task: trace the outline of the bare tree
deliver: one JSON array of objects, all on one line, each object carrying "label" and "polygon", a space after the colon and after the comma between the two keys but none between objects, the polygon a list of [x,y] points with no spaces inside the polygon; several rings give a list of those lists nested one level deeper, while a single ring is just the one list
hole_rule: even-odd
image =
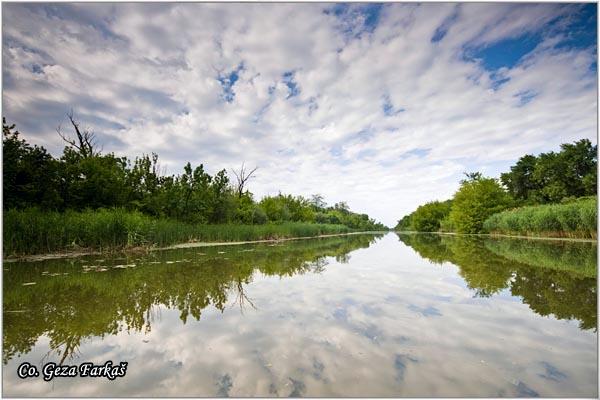
[{"label": "bare tree", "polygon": [[60,137],[67,143],[76,149],[83,158],[91,157],[99,154],[97,147],[97,141],[94,133],[88,129],[81,129],[79,122],[76,121],[72,109],[67,115],[76,133],[77,139],[70,138],[61,131],[61,126],[59,125],[56,130]]},{"label": "bare tree", "polygon": [[237,182],[237,186],[236,191],[239,199],[241,197],[247,184],[250,179],[254,177],[254,174],[259,167],[256,167],[248,172],[245,167],[243,162],[239,172],[232,169],[232,171],[236,178]]},{"label": "bare tree", "polygon": [[320,194],[313,194],[311,197],[310,203],[316,208],[325,208],[327,205],[325,201],[324,202],[324,197]]},{"label": "bare tree", "polygon": [[244,291],[243,284],[242,280],[239,278],[237,278],[236,288],[237,290],[237,294],[236,299],[233,305],[238,304],[240,308],[241,314],[244,314],[244,309],[247,302],[252,308],[256,310],[257,309],[252,300],[248,297]]}]

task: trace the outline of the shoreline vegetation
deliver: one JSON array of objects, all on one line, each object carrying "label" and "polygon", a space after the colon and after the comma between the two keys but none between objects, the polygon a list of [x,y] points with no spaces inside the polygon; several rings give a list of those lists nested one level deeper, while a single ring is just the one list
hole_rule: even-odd
[{"label": "shoreline vegetation", "polygon": [[585,138],[572,144],[562,144],[559,152],[542,153],[537,156],[525,155],[498,179],[485,177],[479,172],[465,173],[466,178],[460,182],[460,187],[451,199],[444,201],[433,201],[420,206],[413,212],[399,220],[394,230],[415,232],[506,235],[513,237],[529,237],[584,239],[597,240],[597,147]]},{"label": "shoreline vegetation", "polygon": [[125,254],[146,253],[154,251],[182,249],[206,247],[235,246],[251,244],[265,244],[269,243],[275,245],[279,244],[283,242],[313,239],[325,239],[343,236],[366,235],[374,235],[386,233],[389,231],[351,231],[353,232],[321,234],[310,236],[298,236],[288,237],[288,236],[272,238],[240,241],[192,241],[170,244],[163,247],[159,247],[154,245],[129,246],[121,247],[106,247],[102,249],[72,247],[63,249],[56,252],[14,255],[3,259],[4,262],[13,262],[22,261],[31,262],[58,259],[82,257],[83,256],[121,253]]},{"label": "shoreline vegetation", "polygon": [[243,162],[240,169],[231,171],[233,180],[224,168],[211,176],[201,164],[194,169],[188,161],[181,175],[165,175],[156,154],[145,154],[132,160],[114,155],[101,153],[93,132],[82,127],[71,113],[67,115],[74,133],[70,136],[58,127],[59,136],[67,143],[60,158],[55,158],[43,147],[31,145],[21,138],[14,125],[8,125],[3,118],[3,257],[53,253],[62,251],[105,250],[141,247],[157,247],[190,242],[223,242],[280,239],[366,231],[388,231],[387,227],[364,214],[353,212],[343,200],[329,207],[320,194],[314,194],[309,198],[280,193],[257,200],[247,188],[257,169],[247,169]]},{"label": "shoreline vegetation", "polygon": [[299,222],[268,223],[261,225],[221,224],[192,224],[174,220],[149,217],[140,212],[121,209],[106,209],[81,211],[51,212],[37,209],[13,210],[4,212],[4,234],[3,247],[5,258],[54,253],[59,252],[109,252],[125,250],[163,248],[187,244],[262,241],[276,241],[286,239],[317,237],[325,235],[338,235],[361,232],[339,224],[323,224]]},{"label": "shoreline vegetation", "polygon": [[547,241],[570,242],[597,243],[597,239],[593,238],[568,237],[554,236],[526,235],[517,235],[498,233],[476,233],[470,234],[451,232],[441,232],[443,231],[431,232],[412,231],[404,230],[392,230],[397,234],[408,235],[412,234],[419,235],[460,236],[470,237],[468,236],[487,238],[498,238],[521,239],[532,240]]}]

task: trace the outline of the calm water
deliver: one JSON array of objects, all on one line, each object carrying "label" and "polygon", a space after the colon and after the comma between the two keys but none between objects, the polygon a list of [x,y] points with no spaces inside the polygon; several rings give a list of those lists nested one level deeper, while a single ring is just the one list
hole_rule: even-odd
[{"label": "calm water", "polygon": [[[597,325],[596,244],[506,239],[481,239],[433,235],[398,235],[390,233],[297,241],[275,246],[266,244],[173,250],[113,259],[95,256],[66,260],[4,264],[3,387],[5,396],[531,396],[597,397]],[[103,364],[106,360],[129,363],[126,376],[111,382],[104,378],[59,378],[45,383],[41,377],[20,380],[15,371],[24,360],[39,367],[50,361],[72,365],[88,361]]]}]

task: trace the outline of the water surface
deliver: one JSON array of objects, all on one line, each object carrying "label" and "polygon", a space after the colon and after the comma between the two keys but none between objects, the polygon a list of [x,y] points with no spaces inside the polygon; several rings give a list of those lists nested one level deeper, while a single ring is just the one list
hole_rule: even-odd
[{"label": "water surface", "polygon": [[[73,259],[4,263],[3,386],[4,396],[419,396],[597,397],[597,325],[596,244],[515,239],[488,239],[433,235],[388,235],[364,235],[295,241],[276,245],[263,244],[170,250],[114,258],[91,256]],[[101,378],[59,378],[47,383],[40,378],[19,379],[15,370],[24,360],[40,367],[50,361],[71,365],[87,361],[100,363],[128,361],[127,376],[111,381]]]}]

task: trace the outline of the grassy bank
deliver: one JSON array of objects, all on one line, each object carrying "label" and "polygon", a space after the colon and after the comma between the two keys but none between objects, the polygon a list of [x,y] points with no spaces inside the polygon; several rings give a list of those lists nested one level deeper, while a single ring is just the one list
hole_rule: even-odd
[{"label": "grassy bank", "polygon": [[502,212],[493,215],[486,219],[483,225],[484,230],[493,234],[502,234],[532,236],[586,238],[597,238],[597,197],[587,197],[563,204],[552,204],[523,207]]},{"label": "grassy bank", "polygon": [[38,254],[81,249],[105,250],[141,246],[163,246],[192,241],[207,242],[241,241],[316,236],[326,234],[348,233],[353,230],[341,225],[288,222],[279,224],[249,225],[228,224],[210,225],[189,224],[174,220],[153,218],[138,212],[132,212],[121,209],[103,209],[94,211],[43,212],[36,209],[22,210],[9,210],[4,213],[3,232],[3,246],[4,256]]}]

